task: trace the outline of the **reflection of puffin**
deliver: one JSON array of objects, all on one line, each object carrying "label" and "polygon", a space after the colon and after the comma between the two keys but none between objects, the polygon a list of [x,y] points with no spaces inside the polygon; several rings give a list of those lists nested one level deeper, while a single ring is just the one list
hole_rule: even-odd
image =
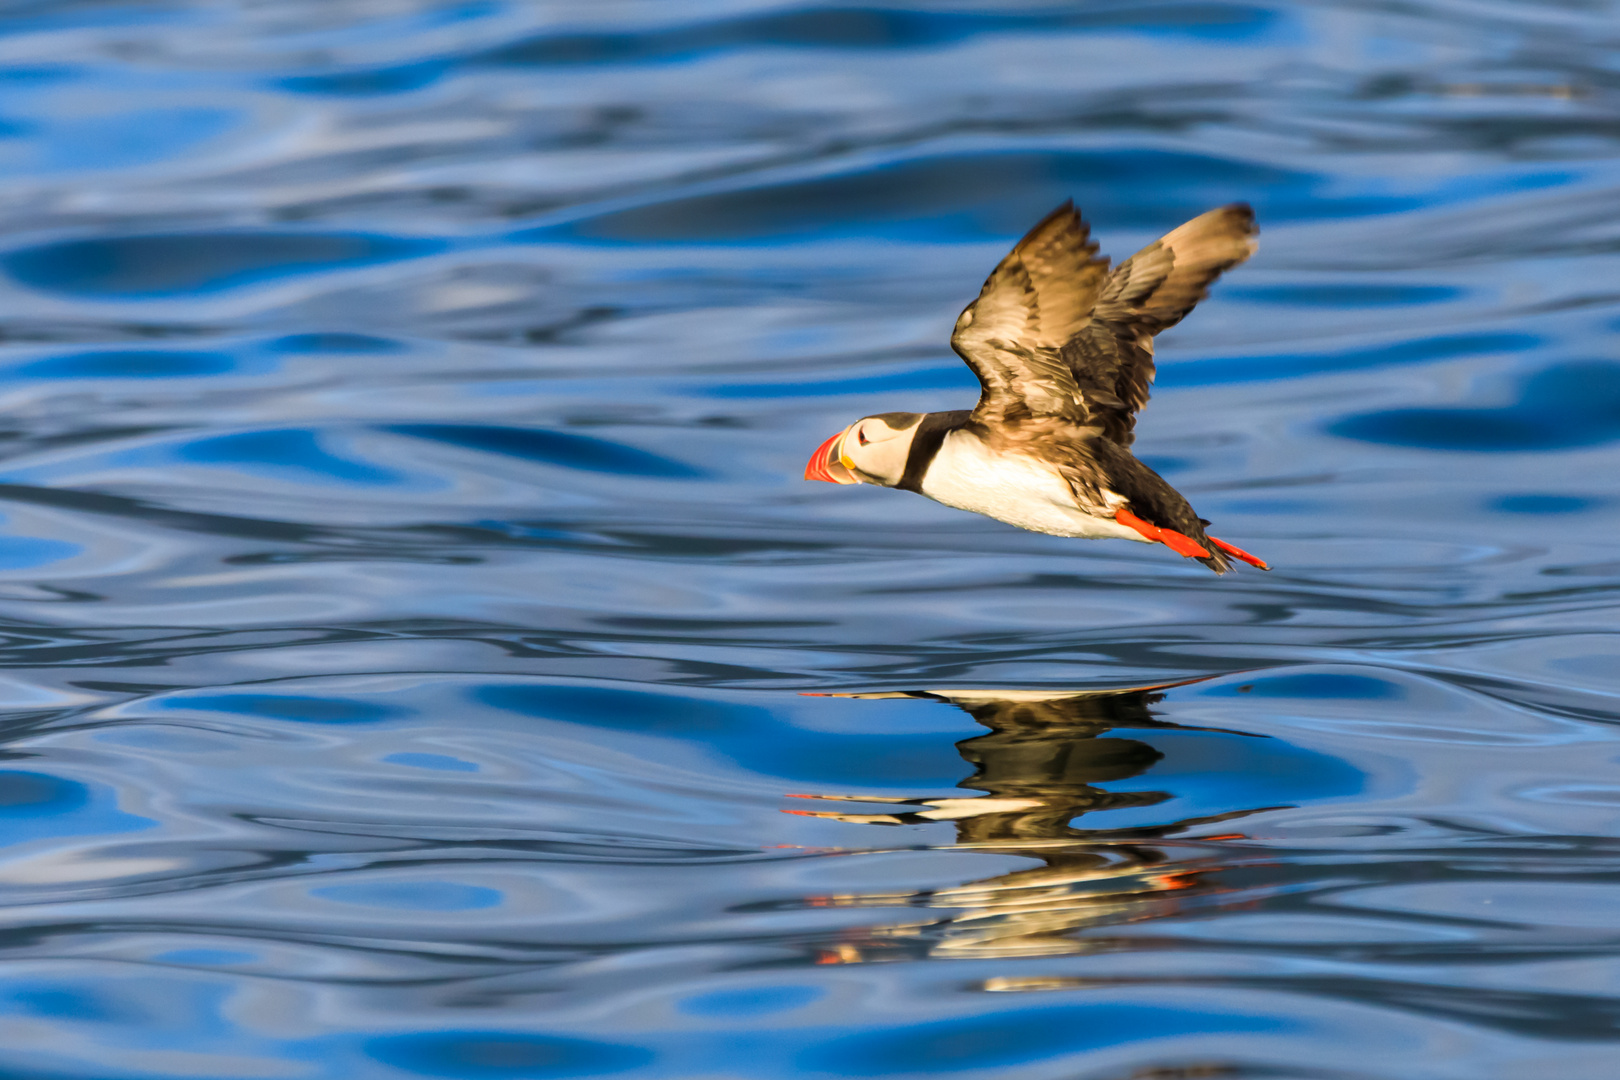
[{"label": "reflection of puffin", "polygon": [[1231,556],[1266,570],[1265,562],[1211,536],[1184,497],[1130,452],[1136,412],[1146,403],[1154,373],[1153,336],[1187,316],[1221,272],[1245,260],[1255,249],[1254,213],[1244,203],[1225,206],[1196,217],[1110,270],[1070,201],[1038,223],[989,276],[979,296],[958,318],[951,344],[983,384],[979,402],[971,412],[887,413],[862,418],[821,445],[808,462],[805,479],[899,487],[1033,531],[1063,536],[1159,542],[1224,574]]},{"label": "reflection of puffin", "polygon": [[1086,943],[1070,935],[1081,928],[1160,917],[1184,908],[1194,896],[1217,891],[1208,876],[1219,867],[1193,849],[1177,858],[1168,845],[1151,843],[1190,827],[1247,815],[1271,806],[1181,820],[1168,825],[1108,831],[1076,829],[1072,820],[1089,812],[1154,805],[1173,797],[1167,792],[1111,792],[1096,785],[1141,775],[1163,756],[1145,741],[1103,736],[1114,728],[1200,730],[1153,719],[1147,708],[1160,697],[1150,687],[1120,691],[931,691],[834,695],[856,698],[920,698],[953,703],[991,731],[956,744],[976,772],[958,785],[987,793],[979,797],[914,799],[854,796],[802,796],[819,800],[897,805],[891,813],[787,812],[854,823],[895,825],[955,821],[958,847],[1035,858],[1044,864],[955,887],[919,893],[822,897],[809,901],[816,906],[918,906],[961,909],[949,920],[874,929],[863,940],[846,941],[827,954],[824,962],[861,962],[921,951],[933,956],[980,957],[1071,954],[1086,951]]}]

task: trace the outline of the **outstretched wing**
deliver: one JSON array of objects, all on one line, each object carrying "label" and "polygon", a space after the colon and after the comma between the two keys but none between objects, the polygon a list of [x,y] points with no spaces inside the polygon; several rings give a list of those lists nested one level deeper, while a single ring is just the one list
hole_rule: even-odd
[{"label": "outstretched wing", "polygon": [[1107,278],[1109,263],[1089,237],[1089,229],[1070,200],[1049,214],[1021,240],[988,277],[978,298],[961,313],[952,337],[952,346],[978,377],[983,389],[974,418],[996,422],[1028,416],[1057,415],[1083,421],[1089,413],[1068,364],[1062,358],[1063,347],[1087,324]]},{"label": "outstretched wing", "polygon": [[1152,336],[1180,321],[1206,294],[1207,288],[1224,270],[1245,260],[1254,251],[1256,230],[1251,208],[1235,203],[1194,218],[1122,263],[1111,275],[1070,202],[1035,226],[988,278],[979,298],[960,317],[951,344],[979,377],[983,390],[974,418],[991,423],[1048,415],[1093,427],[1124,446],[1133,440],[1134,414],[1145,404],[1154,373]]},{"label": "outstretched wing", "polygon": [[1088,324],[1064,347],[1064,356],[1087,397],[1110,393],[1119,404],[1102,417],[1105,434],[1124,445],[1133,441],[1134,416],[1147,401],[1155,372],[1153,336],[1181,321],[1207,293],[1208,287],[1227,269],[1246,260],[1255,251],[1257,231],[1251,207],[1240,203],[1217,208],[1189,221],[1121,263],[1105,283]]}]

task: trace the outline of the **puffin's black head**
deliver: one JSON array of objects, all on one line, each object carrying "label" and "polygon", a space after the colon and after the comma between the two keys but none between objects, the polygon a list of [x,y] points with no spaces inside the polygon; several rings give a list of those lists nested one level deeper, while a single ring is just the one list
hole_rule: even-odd
[{"label": "puffin's black head", "polygon": [[806,468],[805,478],[843,484],[866,483],[889,487],[897,486],[904,476],[913,439],[926,414],[896,412],[875,415],[861,419],[827,440],[814,452]]}]

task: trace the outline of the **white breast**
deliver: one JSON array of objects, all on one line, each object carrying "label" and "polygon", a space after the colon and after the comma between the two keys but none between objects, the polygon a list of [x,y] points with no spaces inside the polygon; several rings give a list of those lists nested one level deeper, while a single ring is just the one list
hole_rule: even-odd
[{"label": "white breast", "polygon": [[1036,458],[1015,454],[996,454],[974,435],[963,431],[949,431],[922,481],[922,494],[948,506],[979,513],[1028,530],[1062,536],[1092,538],[1118,538],[1149,542],[1134,530],[1085,512],[1077,505],[1071,489],[1054,468]]}]

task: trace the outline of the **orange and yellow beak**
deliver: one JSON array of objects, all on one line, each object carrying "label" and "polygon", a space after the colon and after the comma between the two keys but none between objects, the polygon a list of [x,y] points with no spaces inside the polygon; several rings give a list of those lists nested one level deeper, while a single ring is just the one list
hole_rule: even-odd
[{"label": "orange and yellow beak", "polygon": [[860,483],[842,460],[842,439],[849,432],[847,428],[824,441],[812,455],[806,467],[804,476],[806,480],[816,480],[841,484]]}]

